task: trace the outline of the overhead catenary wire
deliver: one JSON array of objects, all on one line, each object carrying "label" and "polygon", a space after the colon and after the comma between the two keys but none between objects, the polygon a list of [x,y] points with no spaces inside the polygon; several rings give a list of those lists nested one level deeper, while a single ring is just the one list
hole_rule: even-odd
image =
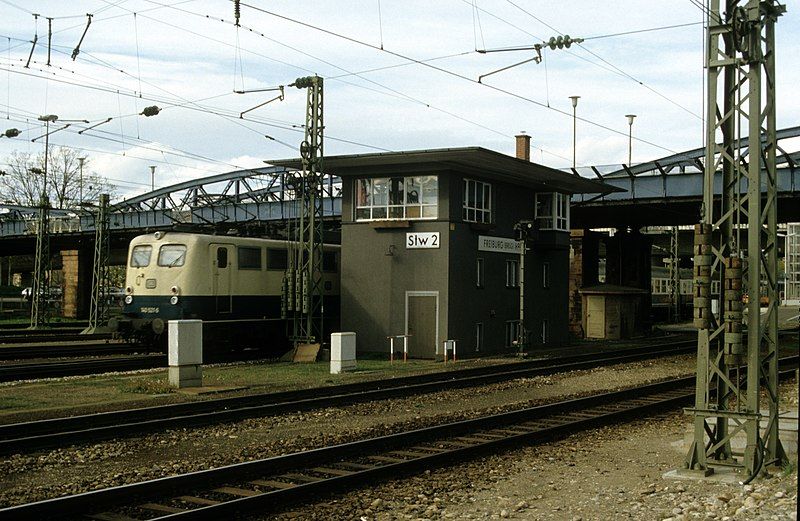
[{"label": "overhead catenary wire", "polygon": [[[554,107],[550,107],[539,101],[503,88],[493,85],[479,82],[471,77],[428,63],[417,60],[402,53],[379,47],[355,38],[299,20],[255,6],[242,2],[243,5],[268,15],[294,23],[353,43],[387,53],[400,58],[414,61],[420,65],[438,71],[442,73],[507,95],[515,98],[547,109],[569,117],[574,117],[571,113]],[[581,121],[616,134],[628,137],[627,133],[583,117],[576,118]],[[676,151],[645,139],[634,136],[632,139],[659,149],[674,153]]]},{"label": "overhead catenary wire", "polygon": [[[403,98],[455,118],[472,125],[505,137],[509,137],[513,134],[496,130],[468,118],[456,114],[400,92],[379,83],[365,78],[361,78],[398,94]],[[243,26],[241,27],[273,42],[320,61],[354,76],[359,74],[348,70],[279,41],[273,39],[254,29]],[[153,0],[145,0],[147,2],[196,16],[219,21],[225,23],[232,24],[232,22],[225,19],[181,9],[175,6],[162,4]],[[196,32],[156,19],[152,20],[225,45],[227,43]],[[551,151],[536,147],[544,153],[569,161],[566,157]],[[410,64],[418,64],[427,60],[407,58],[397,55]],[[279,62],[313,73],[315,72],[295,65],[283,62]],[[353,86],[369,90],[373,90],[366,86],[344,82]],[[256,55],[264,56],[252,51],[247,51]],[[381,50],[380,48],[370,44],[371,47]],[[391,93],[376,91],[384,94],[391,95]],[[273,57],[265,57],[274,61]],[[325,137],[331,139],[329,135]],[[247,4],[241,4],[251,7]]]}]

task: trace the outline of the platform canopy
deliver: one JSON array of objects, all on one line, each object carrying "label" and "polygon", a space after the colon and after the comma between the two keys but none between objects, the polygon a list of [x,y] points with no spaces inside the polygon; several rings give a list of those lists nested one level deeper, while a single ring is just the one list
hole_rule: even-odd
[{"label": "platform canopy", "polygon": [[[341,177],[354,176],[403,174],[409,172],[448,170],[461,172],[485,179],[533,188],[538,191],[554,191],[573,194],[580,193],[606,194],[626,190],[597,181],[479,147],[452,148],[348,155],[326,156],[323,161],[323,169],[325,173]],[[297,169],[302,167],[300,158],[265,161],[271,165]]]}]

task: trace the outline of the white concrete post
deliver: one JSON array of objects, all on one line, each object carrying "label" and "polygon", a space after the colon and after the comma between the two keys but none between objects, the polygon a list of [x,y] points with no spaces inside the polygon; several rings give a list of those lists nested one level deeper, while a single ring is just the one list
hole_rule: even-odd
[{"label": "white concrete post", "polygon": [[202,320],[169,320],[168,325],[168,351],[169,381],[171,386],[179,388],[202,386]]},{"label": "white concrete post", "polygon": [[330,374],[338,374],[356,369],[356,333],[352,332],[331,333],[331,349]]}]

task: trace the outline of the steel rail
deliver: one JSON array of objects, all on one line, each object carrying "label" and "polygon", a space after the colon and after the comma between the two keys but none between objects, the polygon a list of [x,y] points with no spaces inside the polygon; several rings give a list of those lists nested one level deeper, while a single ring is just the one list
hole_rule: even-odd
[{"label": "steel rail", "polygon": [[692,352],[695,348],[694,340],[669,344],[639,347],[614,353],[590,354],[451,371],[342,385],[167,405],[10,424],[0,426],[0,454],[30,451],[44,448],[140,434],[168,428],[192,427],[229,422],[316,408],[338,406],[367,401],[400,397],[429,392],[483,385],[520,378],[551,374]]},{"label": "steel rail", "polygon": [[81,334],[79,330],[70,331],[62,330],[57,333],[49,331],[45,332],[29,331],[27,335],[17,334],[7,335],[0,332],[0,344],[40,343],[51,342],[71,342],[105,340],[112,339],[112,333],[105,333]]},{"label": "steel rail", "polygon": [[49,358],[83,356],[96,356],[100,355],[139,352],[146,351],[148,346],[131,343],[88,340],[79,342],[66,342],[62,345],[42,344],[22,344],[0,345],[0,360],[14,360],[38,358]]},{"label": "steel rail", "polygon": [[139,356],[63,361],[51,361],[36,363],[25,363],[0,365],[0,382],[6,382],[23,380],[94,374],[106,372],[121,371],[128,371],[161,367],[166,365],[167,360],[165,355],[139,355]]}]

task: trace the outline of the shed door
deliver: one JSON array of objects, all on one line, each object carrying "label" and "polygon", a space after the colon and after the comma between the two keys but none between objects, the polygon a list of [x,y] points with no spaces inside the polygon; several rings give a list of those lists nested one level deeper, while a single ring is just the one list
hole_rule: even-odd
[{"label": "shed door", "polygon": [[591,295],[587,297],[587,338],[605,338],[605,297],[602,296]]},{"label": "shed door", "polygon": [[232,301],[231,288],[231,269],[230,265],[232,260],[231,254],[233,249],[229,246],[225,245],[212,244],[211,248],[213,280],[213,291],[216,313],[230,313]]},{"label": "shed door", "polygon": [[407,334],[410,335],[409,341],[409,356],[420,358],[435,358],[437,339],[437,295],[416,295],[408,294],[407,299]]}]

